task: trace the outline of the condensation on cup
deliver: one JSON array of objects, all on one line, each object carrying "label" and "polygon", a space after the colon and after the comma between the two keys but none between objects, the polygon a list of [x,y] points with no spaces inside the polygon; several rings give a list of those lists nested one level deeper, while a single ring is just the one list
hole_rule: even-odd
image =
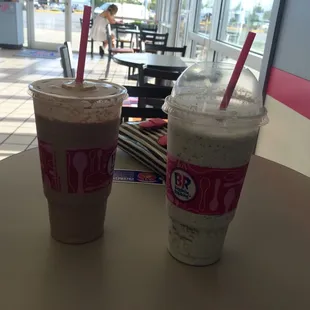
[{"label": "condensation on cup", "polygon": [[255,147],[259,128],[268,122],[267,112],[263,105],[262,93],[255,77],[247,68],[243,70],[227,109],[223,111],[219,108],[234,67],[230,64],[216,63],[198,63],[184,71],[173,88],[171,96],[167,97],[163,109],[168,115],[168,155],[166,189],[166,203],[168,211],[169,223],[168,249],[172,256],[183,263],[200,266],[213,264],[220,259],[225,238],[229,225],[235,214],[250,159]]}]

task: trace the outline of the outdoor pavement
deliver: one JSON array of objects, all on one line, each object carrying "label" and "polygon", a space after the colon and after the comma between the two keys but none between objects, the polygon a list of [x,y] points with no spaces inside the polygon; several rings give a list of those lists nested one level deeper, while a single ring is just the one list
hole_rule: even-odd
[{"label": "outdoor pavement", "polygon": [[[34,34],[36,42],[49,43],[54,43],[60,45],[65,42],[65,21],[63,12],[39,11],[35,11],[34,20]],[[71,29],[71,42],[73,51],[78,51],[80,44],[81,28],[80,19],[83,16],[81,12],[76,12],[72,14]],[[28,45],[27,20],[27,15],[25,10],[23,13],[24,37],[24,46],[27,47]],[[98,53],[100,42],[95,42],[95,52],[96,50]]]},{"label": "outdoor pavement", "polygon": [[[36,10],[34,13],[34,36],[36,42],[47,43],[54,43],[60,45],[64,43],[65,39],[65,16],[63,12],[55,11],[42,11]],[[74,12],[71,17],[71,42],[73,51],[78,51],[79,49],[81,31],[80,18],[82,18],[82,12]],[[23,11],[24,42],[24,46],[27,47],[28,46],[27,39],[28,41],[27,24],[27,15],[26,11]],[[99,42],[95,42],[96,51],[100,50],[99,49]]]},{"label": "outdoor pavement", "polygon": [[[28,84],[39,79],[58,77],[62,77],[62,70],[59,59],[49,60],[51,59],[26,58],[14,56],[17,51],[5,50],[0,49],[0,160],[17,153],[37,146],[36,131],[32,100],[28,92]],[[87,57],[85,72],[85,77],[93,79],[100,79],[104,78],[107,60],[96,56],[92,59]],[[127,81],[127,70],[129,68],[115,64],[112,60],[108,80],[115,83],[123,85],[135,85],[135,81]]]},{"label": "outdoor pavement", "polygon": [[[46,42],[59,44],[63,44],[65,40],[65,16],[63,12],[43,11],[34,11],[34,34],[36,42]],[[71,44],[74,51],[78,51],[79,49],[81,27],[80,22],[80,18],[82,18],[82,12],[76,12],[72,14],[71,24],[72,36]],[[27,46],[27,15],[26,11],[23,11],[24,38],[25,43],[24,46]]]}]

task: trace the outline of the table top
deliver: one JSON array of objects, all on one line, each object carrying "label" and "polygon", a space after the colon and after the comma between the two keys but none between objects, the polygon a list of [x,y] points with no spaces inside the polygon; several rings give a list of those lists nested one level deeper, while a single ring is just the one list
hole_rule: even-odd
[{"label": "table top", "polygon": [[121,30],[127,33],[134,34],[140,34],[140,30],[138,29],[134,29],[124,28],[120,28]]},{"label": "table top", "polygon": [[[141,30],[140,29],[136,29],[126,28],[125,26],[123,27],[119,27],[119,29],[123,31],[128,33],[139,34],[141,33]],[[156,34],[156,32],[148,30],[143,30],[142,29],[143,33],[150,34]],[[159,34],[158,32],[157,34]]]},{"label": "table top", "polygon": [[119,64],[131,67],[134,66],[143,64],[150,68],[165,70],[170,70],[181,71],[185,70],[188,66],[186,59],[178,56],[172,55],[163,55],[148,53],[123,53],[121,54],[117,54],[113,56],[114,61]]},{"label": "table top", "polygon": [[[236,217],[231,224],[224,247],[223,256],[219,263],[206,267],[192,267],[181,264],[171,257],[166,249],[167,235],[164,186],[139,184],[114,183],[109,201],[104,236],[99,240],[85,245],[73,246],[62,244],[50,239],[47,207],[42,191],[37,148],[0,161],[0,176],[1,180],[0,237],[1,250],[0,263],[0,286],[2,290],[0,309],[29,310],[97,310],[107,309],[116,310],[201,309],[224,310],[275,310],[310,309],[309,289],[310,285],[310,227],[309,223],[310,179],[294,171],[259,157],[252,158]],[[116,164],[116,168],[141,169],[140,165],[119,150]]]}]

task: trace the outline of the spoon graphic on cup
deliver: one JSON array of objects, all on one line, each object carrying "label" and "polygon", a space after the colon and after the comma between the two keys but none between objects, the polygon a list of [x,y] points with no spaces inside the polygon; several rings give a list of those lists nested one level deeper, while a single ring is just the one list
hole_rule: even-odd
[{"label": "spoon graphic on cup", "polygon": [[215,184],[215,189],[213,198],[209,205],[210,210],[212,211],[216,211],[219,205],[218,196],[219,189],[221,184],[221,180],[220,179],[216,179]]},{"label": "spoon graphic on cup", "polygon": [[88,159],[85,153],[79,152],[75,154],[73,160],[73,165],[76,170],[78,174],[78,188],[77,192],[79,193],[83,193],[84,191],[83,184],[84,186],[83,174],[88,164]]}]

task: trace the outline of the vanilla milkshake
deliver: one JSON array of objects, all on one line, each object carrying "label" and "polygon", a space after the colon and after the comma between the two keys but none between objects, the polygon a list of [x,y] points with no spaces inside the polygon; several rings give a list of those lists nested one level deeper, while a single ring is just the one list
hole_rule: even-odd
[{"label": "vanilla milkshake", "polygon": [[84,243],[94,240],[102,235],[108,197],[111,191],[122,102],[127,96],[126,88],[110,83],[89,80],[80,85],[75,85],[72,81],[65,79],[52,79],[33,82],[29,87],[32,92],[35,112],[41,167],[44,192],[48,202],[51,233],[55,239],[65,243]]},{"label": "vanilla milkshake", "polygon": [[[220,112],[218,108],[225,90],[221,85],[225,85],[221,78],[225,75],[219,68],[199,68],[196,64],[193,70],[185,73],[181,76],[174,89],[171,96],[167,98],[163,109],[168,113],[168,146],[167,177],[166,181],[167,195],[166,203],[169,217],[169,226],[168,249],[173,257],[187,264],[200,266],[212,264],[220,259],[223,245],[229,224],[234,217],[248,165],[255,146],[259,127],[266,114],[261,102],[251,96],[251,91],[238,86],[228,110]],[[197,74],[200,70],[200,82],[210,87],[200,87],[199,83],[188,88],[189,83],[186,79],[193,81],[193,74]]]}]

